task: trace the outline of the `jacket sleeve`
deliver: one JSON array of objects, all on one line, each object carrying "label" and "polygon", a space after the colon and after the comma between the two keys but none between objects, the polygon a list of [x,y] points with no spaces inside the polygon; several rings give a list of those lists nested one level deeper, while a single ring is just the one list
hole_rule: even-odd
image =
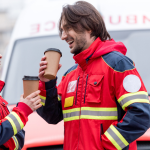
[{"label": "jacket sleeve", "polygon": [[41,91],[40,95],[42,104],[43,106],[38,109],[37,112],[45,121],[51,124],[56,124],[62,120],[63,119],[61,103],[61,98],[60,94],[58,98],[58,96],[56,84],[56,79],[55,79],[53,80],[52,80],[48,82],[44,82],[40,81],[39,84],[39,90]]},{"label": "jacket sleeve", "polygon": [[105,132],[103,136],[102,134],[102,143],[104,148],[106,149],[117,150],[115,149],[120,150],[126,148],[127,146],[138,138],[146,132],[146,131],[150,126],[150,108],[148,94],[141,78],[134,65],[130,62],[124,59],[122,59],[122,60],[118,62],[114,69],[113,80],[114,78],[114,90],[115,96],[117,101],[125,112],[125,114],[122,119],[118,122],[117,121],[110,125],[110,126]]},{"label": "jacket sleeve", "polygon": [[21,150],[22,149],[24,145],[25,132],[26,131],[22,130],[20,131],[15,135],[13,139],[17,148],[19,149],[17,150]]},{"label": "jacket sleeve", "polygon": [[6,149],[6,147],[10,149],[17,150],[21,150],[22,149],[24,145],[25,132],[26,131],[22,130],[20,131],[15,135],[10,138],[7,142],[2,145],[5,147]]},{"label": "jacket sleeve", "polygon": [[19,102],[17,107],[14,107],[11,113],[8,114],[4,119],[0,120],[0,145],[2,145],[11,150],[14,150],[16,147],[16,150],[20,150],[23,147],[24,143],[24,136],[25,132],[22,130],[28,120],[28,115],[32,113],[33,111],[25,104],[21,102]]}]

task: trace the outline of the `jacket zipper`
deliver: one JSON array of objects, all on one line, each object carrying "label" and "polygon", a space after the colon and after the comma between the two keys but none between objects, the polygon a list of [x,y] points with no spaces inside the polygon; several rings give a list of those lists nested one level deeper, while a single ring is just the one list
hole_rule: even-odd
[{"label": "jacket zipper", "polygon": [[77,84],[76,93],[75,106],[77,102],[77,96],[78,86],[80,75],[77,80]]},{"label": "jacket zipper", "polygon": [[85,102],[86,90],[87,87],[88,75],[87,73],[86,82],[85,89],[84,100],[84,104]]},{"label": "jacket zipper", "polygon": [[80,108],[79,121],[79,132],[78,141],[77,150],[79,149],[79,143],[80,131],[80,122],[81,110],[81,106],[82,98],[83,86],[84,79],[85,71],[83,75],[82,83],[81,96],[80,104]]}]

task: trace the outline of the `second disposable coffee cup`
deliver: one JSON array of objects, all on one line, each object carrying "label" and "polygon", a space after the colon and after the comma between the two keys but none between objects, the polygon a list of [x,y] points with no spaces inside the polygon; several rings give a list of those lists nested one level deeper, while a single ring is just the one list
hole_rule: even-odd
[{"label": "second disposable coffee cup", "polygon": [[36,76],[24,76],[23,81],[24,96],[24,98],[25,98],[32,93],[38,90],[39,84],[39,78]]},{"label": "second disposable coffee cup", "polygon": [[47,49],[44,53],[46,57],[46,61],[48,62],[47,65],[47,69],[46,67],[44,77],[51,80],[56,78],[56,76],[58,69],[60,58],[62,55],[61,51],[58,49],[52,48],[48,48],[50,49]]}]

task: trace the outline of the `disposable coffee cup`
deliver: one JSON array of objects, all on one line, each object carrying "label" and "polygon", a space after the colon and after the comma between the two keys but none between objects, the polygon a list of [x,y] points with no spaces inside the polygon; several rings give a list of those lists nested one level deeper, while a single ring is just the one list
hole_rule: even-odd
[{"label": "disposable coffee cup", "polygon": [[43,71],[45,71],[44,76],[46,78],[51,80],[56,78],[56,76],[58,69],[60,58],[61,56],[62,58],[62,54],[60,50],[58,49],[52,48],[48,48],[50,49],[47,49],[44,53],[46,57],[46,61],[48,62],[47,64],[47,68]]},{"label": "disposable coffee cup", "polygon": [[32,93],[38,90],[39,84],[39,78],[36,76],[24,76],[23,81],[24,96],[24,98],[25,98]]}]

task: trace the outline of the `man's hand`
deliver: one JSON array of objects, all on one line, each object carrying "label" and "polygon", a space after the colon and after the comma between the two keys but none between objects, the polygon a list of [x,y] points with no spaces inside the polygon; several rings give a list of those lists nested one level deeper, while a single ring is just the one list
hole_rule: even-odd
[{"label": "man's hand", "polygon": [[[50,81],[50,80],[44,77],[44,75],[45,71],[44,71],[47,67],[47,61],[45,61],[46,57],[47,56],[43,56],[40,63],[39,74],[39,79],[44,82],[46,82]],[[62,65],[60,64],[59,63],[58,70],[60,69]]]},{"label": "man's hand", "polygon": [[20,99],[20,102],[22,102],[29,106],[33,111],[34,111],[42,106],[41,102],[40,104],[41,100],[39,95],[40,91],[39,90],[35,92],[29,95],[24,99],[22,94],[21,96]]}]

